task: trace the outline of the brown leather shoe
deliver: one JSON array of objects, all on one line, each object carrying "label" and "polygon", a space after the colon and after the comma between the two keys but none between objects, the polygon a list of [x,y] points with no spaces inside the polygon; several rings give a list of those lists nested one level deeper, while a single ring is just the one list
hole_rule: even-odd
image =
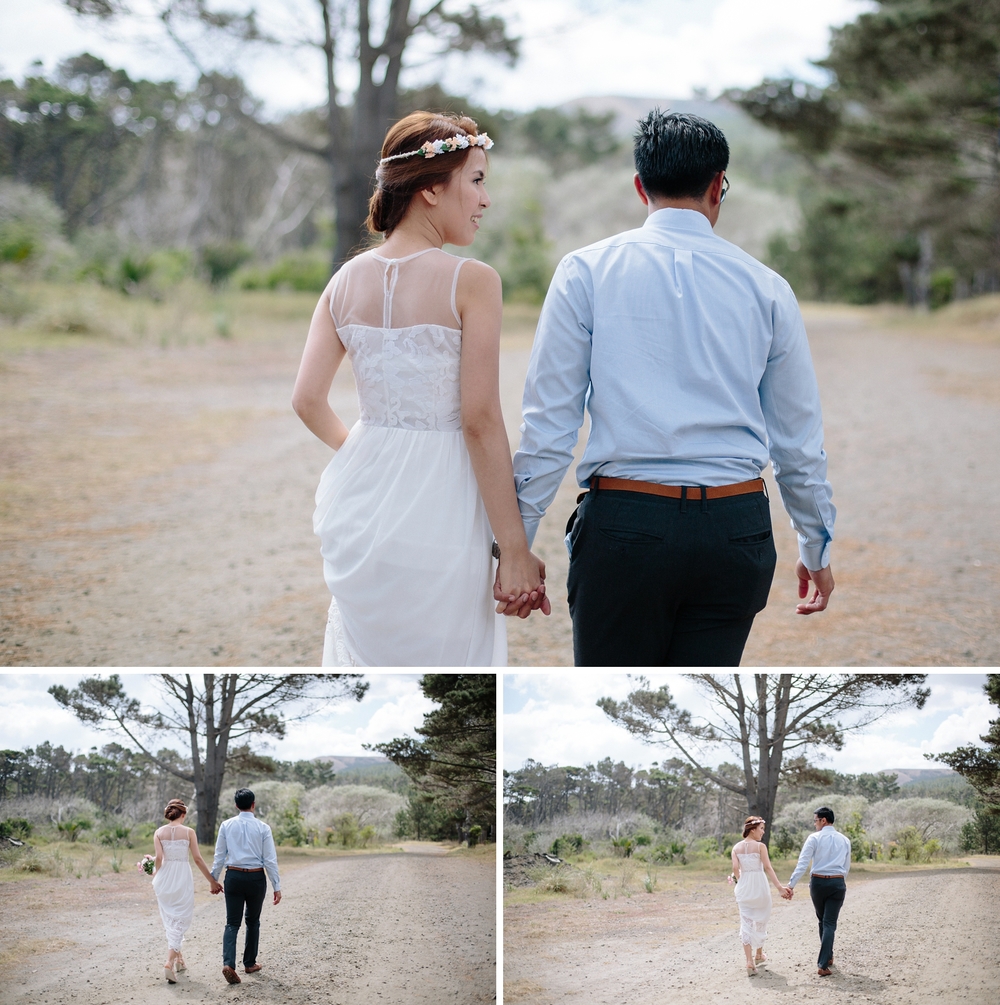
[{"label": "brown leather shoe", "polygon": [[245,967],[245,974],[251,974],[259,971],[262,969],[262,965],[256,963],[248,967]]},{"label": "brown leather shoe", "polygon": [[818,968],[817,972],[819,976],[829,976],[834,972],[828,968]]},{"label": "brown leather shoe", "polygon": [[229,984],[237,984],[241,983],[241,979],[233,968],[227,965],[222,968],[223,975]]}]

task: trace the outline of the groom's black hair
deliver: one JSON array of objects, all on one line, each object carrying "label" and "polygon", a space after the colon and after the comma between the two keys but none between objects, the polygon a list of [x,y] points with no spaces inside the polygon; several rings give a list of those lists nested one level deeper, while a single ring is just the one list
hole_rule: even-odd
[{"label": "groom's black hair", "polygon": [[242,811],[249,811],[255,800],[254,792],[247,788],[241,788],[235,792],[235,802],[237,807]]},{"label": "groom's black hair", "polygon": [[729,162],[729,147],[724,135],[714,123],[695,115],[684,113],[665,113],[655,107],[640,123],[634,138],[634,163],[644,189],[648,195],[670,198],[701,198],[718,172],[726,170]]},{"label": "groom's black hair", "polygon": [[814,811],[814,815],[821,819],[826,819],[830,825],[834,824],[835,820],[834,812],[830,807],[823,806]]}]

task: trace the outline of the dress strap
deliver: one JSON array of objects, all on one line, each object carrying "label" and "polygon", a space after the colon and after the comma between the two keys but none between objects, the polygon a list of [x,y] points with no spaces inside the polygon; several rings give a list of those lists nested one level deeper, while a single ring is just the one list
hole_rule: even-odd
[{"label": "dress strap", "polygon": [[462,267],[468,259],[460,258],[456,264],[451,291],[450,303],[453,314],[460,328],[462,323],[461,318],[458,313],[456,299],[457,287],[460,271]]}]

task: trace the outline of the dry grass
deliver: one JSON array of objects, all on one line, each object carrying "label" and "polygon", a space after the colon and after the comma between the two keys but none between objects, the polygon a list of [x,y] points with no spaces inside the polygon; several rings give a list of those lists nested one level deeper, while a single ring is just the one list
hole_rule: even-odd
[{"label": "dry grass", "polygon": [[272,338],[276,330],[291,324],[303,334],[317,299],[315,293],[227,290],[216,292],[195,281],[186,281],[173,288],[158,302],[144,296],[129,296],[91,283],[63,284],[44,282],[22,283],[18,290],[31,305],[30,311],[15,324],[0,318],[0,355],[38,349],[71,347],[102,341],[116,344],[158,346],[162,348],[206,344],[219,339],[259,340]]}]

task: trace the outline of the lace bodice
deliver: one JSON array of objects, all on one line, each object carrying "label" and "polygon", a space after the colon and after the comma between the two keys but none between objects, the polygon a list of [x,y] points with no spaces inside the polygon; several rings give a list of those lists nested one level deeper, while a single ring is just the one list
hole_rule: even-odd
[{"label": "lace bodice", "polygon": [[[763,868],[759,850],[761,845],[756,842],[752,842],[744,840],[735,848],[740,864],[741,872],[762,872]],[[753,852],[751,848],[757,848]]]},{"label": "lace bodice", "polygon": [[339,336],[351,358],[359,397],[361,420],[364,424],[420,430],[461,430],[460,389],[461,325],[455,301],[459,272],[465,260],[436,249],[431,249],[398,259],[387,259],[371,250],[349,261],[338,273],[331,292],[331,313]]},{"label": "lace bodice", "polygon": [[[163,827],[159,834],[161,844],[163,851],[163,862],[174,861],[187,861],[190,846],[188,838],[181,827]],[[172,833],[178,836],[171,837]]]}]

